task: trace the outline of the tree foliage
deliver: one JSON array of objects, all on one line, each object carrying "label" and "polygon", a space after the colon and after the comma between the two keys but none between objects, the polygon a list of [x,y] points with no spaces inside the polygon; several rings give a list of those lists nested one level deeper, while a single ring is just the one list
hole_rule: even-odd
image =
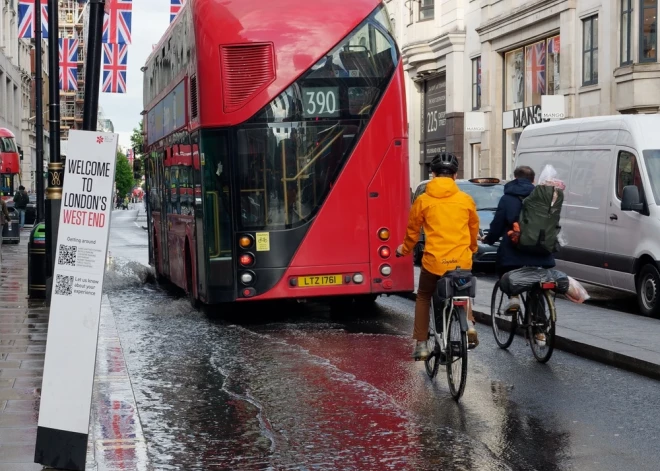
[{"label": "tree foliage", "polygon": [[133,132],[130,138],[131,143],[133,148],[137,150],[136,154],[142,154],[143,136],[143,123],[144,122],[140,121],[138,126],[133,129]]},{"label": "tree foliage", "polygon": [[132,191],[134,185],[133,170],[131,167],[125,154],[118,152],[116,162],[116,169],[115,182],[117,191],[122,198]]},{"label": "tree foliage", "polygon": [[[131,144],[135,152],[134,158],[138,160],[142,153],[143,139],[143,121],[140,121],[137,127],[133,129],[132,134],[130,138]],[[141,164],[138,172],[133,176],[137,177],[139,173],[139,177],[138,181],[144,174],[144,162],[140,159]]]}]

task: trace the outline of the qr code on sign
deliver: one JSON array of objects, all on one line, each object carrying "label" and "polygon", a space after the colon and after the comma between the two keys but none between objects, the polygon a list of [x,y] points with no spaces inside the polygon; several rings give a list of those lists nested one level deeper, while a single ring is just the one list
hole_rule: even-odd
[{"label": "qr code on sign", "polygon": [[70,276],[60,275],[59,274],[56,276],[55,289],[55,294],[58,295],[70,296],[72,293],[72,289],[74,277]]},{"label": "qr code on sign", "polygon": [[58,264],[61,265],[75,266],[76,264],[77,247],[75,246],[59,245],[59,253]]}]

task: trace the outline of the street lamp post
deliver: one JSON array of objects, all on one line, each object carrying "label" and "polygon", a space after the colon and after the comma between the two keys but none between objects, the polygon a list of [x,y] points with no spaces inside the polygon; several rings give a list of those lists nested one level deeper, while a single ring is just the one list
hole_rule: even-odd
[{"label": "street lamp post", "polygon": [[85,75],[86,79],[83,116],[83,130],[93,131],[97,130],[98,100],[99,102],[100,78],[102,55],[102,35],[105,4],[105,0],[90,0],[89,5],[90,10],[89,17],[89,34],[87,40],[87,51]]},{"label": "street lamp post", "polygon": [[[44,220],[44,188],[43,165],[44,152],[43,105],[43,85],[42,40],[42,25],[41,4],[35,2],[34,15],[35,41],[35,83],[36,105],[36,161],[37,169],[40,169],[37,175],[37,192],[36,221],[40,222]],[[51,31],[51,37],[54,32]]]},{"label": "street lamp post", "polygon": [[61,205],[63,177],[64,173],[60,155],[60,97],[59,82],[56,78],[59,74],[59,31],[58,0],[48,0],[48,9],[49,13],[48,26],[50,32],[49,37],[49,90],[50,104],[49,102],[50,158],[48,169],[48,184],[46,206],[46,274],[51,283],[47,282],[47,286],[52,286],[52,280],[55,258]]}]

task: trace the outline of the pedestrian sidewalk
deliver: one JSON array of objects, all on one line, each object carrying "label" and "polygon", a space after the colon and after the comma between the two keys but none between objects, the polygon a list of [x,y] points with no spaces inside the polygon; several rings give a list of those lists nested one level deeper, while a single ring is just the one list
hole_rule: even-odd
[{"label": "pedestrian sidewalk", "polygon": [[[48,325],[49,311],[42,302],[27,301],[27,245],[30,232],[26,229],[21,235],[21,242],[17,245],[1,245],[2,261],[0,265],[0,471],[24,471],[41,470],[42,466],[34,463],[36,434]],[[146,447],[121,346],[107,296],[103,296],[89,434],[87,468],[105,471],[121,469],[138,471],[148,469]]]},{"label": "pedestrian sidewalk", "polygon": [[[557,316],[556,337],[556,348],[607,364],[655,378],[660,380],[660,319],[654,319],[628,313],[602,308],[587,304],[578,304],[562,299],[556,299]],[[492,292],[495,281],[494,277],[478,277],[477,293],[474,306],[475,320],[490,325],[490,308]],[[420,268],[415,266],[415,293],[416,293]],[[589,285],[584,286],[589,292]]]}]

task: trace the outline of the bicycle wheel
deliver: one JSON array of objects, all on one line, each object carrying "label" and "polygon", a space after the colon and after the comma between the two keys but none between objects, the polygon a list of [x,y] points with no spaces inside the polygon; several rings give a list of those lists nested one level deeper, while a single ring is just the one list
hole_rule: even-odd
[{"label": "bicycle wheel", "polygon": [[449,318],[448,329],[447,363],[446,368],[448,382],[450,391],[453,397],[458,401],[464,393],[467,378],[468,364],[468,345],[466,332],[461,330],[460,320],[460,316],[466,316],[465,308],[459,307],[454,307]]},{"label": "bicycle wheel", "polygon": [[491,300],[491,324],[495,340],[498,346],[503,349],[507,349],[511,344],[515,336],[517,321],[517,313],[513,315],[504,315],[505,295],[500,289],[500,282],[497,281],[493,289]]},{"label": "bicycle wheel", "polygon": [[550,295],[549,291],[537,289],[531,292],[528,299],[527,320],[527,334],[532,352],[537,361],[541,363],[545,363],[549,361],[552,355],[554,349],[555,335],[555,309],[554,302]]},{"label": "bicycle wheel", "polygon": [[432,380],[437,374],[440,361],[440,347],[435,336],[436,330],[436,321],[434,313],[434,303],[431,299],[430,312],[430,321],[429,336],[427,346],[429,350],[430,354],[424,362],[427,374]]}]

